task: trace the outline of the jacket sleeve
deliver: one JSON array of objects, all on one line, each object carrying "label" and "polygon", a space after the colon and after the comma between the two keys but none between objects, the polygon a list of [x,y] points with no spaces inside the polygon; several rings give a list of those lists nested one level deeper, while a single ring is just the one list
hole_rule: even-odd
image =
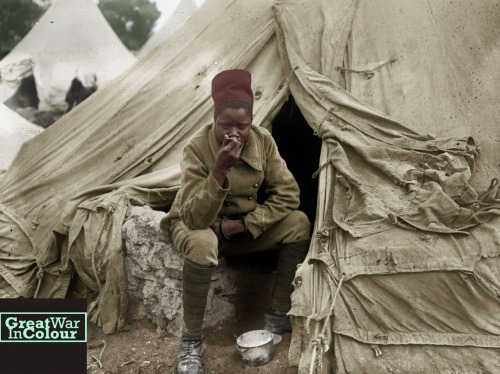
[{"label": "jacket sleeve", "polygon": [[215,221],[229,190],[229,183],[226,178],[223,188],[218,184],[210,169],[208,170],[199,153],[193,144],[188,143],[183,152],[183,158],[181,163],[182,173],[182,181],[181,179],[182,190],[180,216],[184,223],[191,229],[206,229]]},{"label": "jacket sleeve", "polygon": [[265,148],[266,166],[264,173],[263,191],[267,197],[264,203],[257,205],[256,209],[249,213],[245,218],[245,226],[255,239],[269,228],[299,207],[299,188],[292,174],[287,167],[285,162],[280,155],[273,137],[269,137],[269,141]]}]

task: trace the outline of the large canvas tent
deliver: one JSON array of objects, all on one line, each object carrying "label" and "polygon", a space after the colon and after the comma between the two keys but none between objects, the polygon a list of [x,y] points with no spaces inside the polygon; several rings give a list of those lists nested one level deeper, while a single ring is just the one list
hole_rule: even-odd
[{"label": "large canvas tent", "polygon": [[76,76],[87,87],[95,84],[99,87],[103,86],[115,77],[127,70],[136,60],[132,53],[125,47],[109,25],[94,1],[90,0],[54,0],[50,6],[35,25],[7,56],[0,61],[0,99],[3,103],[14,93],[21,79],[30,74],[34,76],[40,101],[39,108],[46,111],[62,111],[66,109],[65,95],[70,87],[72,81]]},{"label": "large canvas tent", "polygon": [[193,0],[181,0],[178,5],[163,26],[153,34],[141,48],[138,56],[140,57],[146,55],[153,49],[162,44],[164,40],[184,23],[191,15],[195,13],[198,7]]},{"label": "large canvas tent", "polygon": [[499,115],[500,10],[492,1],[413,2],[335,0],[331,1],[212,0],[205,3],[184,25],[127,72],[87,100],[24,147],[0,183],[0,274],[18,296],[66,296],[74,272],[90,291],[90,317],[108,333],[126,329],[127,297],[120,229],[130,204],[169,205],[179,185],[179,161],[182,147],[195,131],[211,121],[210,79],[219,71],[236,67],[252,71],[255,97],[254,123],[268,128],[291,93],[311,129],[323,140],[318,169],[319,187],[313,239],[308,257],[297,273],[292,311],[294,330],[289,358],[303,372],[365,373],[496,372],[500,371],[500,306],[498,159],[500,132],[496,122]]}]

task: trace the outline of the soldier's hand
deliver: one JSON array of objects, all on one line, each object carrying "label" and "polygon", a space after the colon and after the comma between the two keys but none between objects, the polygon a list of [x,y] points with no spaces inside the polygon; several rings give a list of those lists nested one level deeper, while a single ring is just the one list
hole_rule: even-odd
[{"label": "soldier's hand", "polygon": [[242,143],[235,139],[234,140],[226,136],[223,143],[219,149],[216,158],[214,168],[219,169],[227,172],[231,168],[236,165],[237,161],[238,161]]},{"label": "soldier's hand", "polygon": [[232,140],[226,137],[223,143],[219,149],[216,158],[214,166],[212,170],[213,174],[220,186],[222,186],[226,177],[227,172],[238,162],[242,144],[237,140]]},{"label": "soldier's hand", "polygon": [[223,239],[223,237],[221,229],[221,219],[219,218],[217,218],[211,226],[210,224],[210,227],[216,235],[219,241]]},{"label": "soldier's hand", "polygon": [[224,221],[223,220],[221,231],[223,230],[225,235],[229,238],[237,234],[245,231],[245,226],[242,221],[241,219],[231,220],[233,219],[228,219]]}]

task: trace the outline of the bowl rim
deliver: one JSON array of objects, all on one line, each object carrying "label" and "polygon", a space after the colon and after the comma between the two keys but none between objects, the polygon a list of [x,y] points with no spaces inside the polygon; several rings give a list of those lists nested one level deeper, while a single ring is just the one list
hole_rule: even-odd
[{"label": "bowl rim", "polygon": [[[239,336],[236,341],[238,346],[242,348],[247,348],[245,349],[260,347],[269,343],[269,342],[273,342],[273,335],[270,331],[261,329],[262,330],[252,330],[244,333]],[[242,340],[245,336],[254,334],[258,334],[259,333],[266,336],[261,343],[249,345],[250,344],[242,344]]]}]

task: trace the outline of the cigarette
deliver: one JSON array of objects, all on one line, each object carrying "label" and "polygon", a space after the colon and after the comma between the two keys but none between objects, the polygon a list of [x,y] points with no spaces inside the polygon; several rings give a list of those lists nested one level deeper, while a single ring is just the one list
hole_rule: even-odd
[{"label": "cigarette", "polygon": [[225,138],[226,138],[228,143],[233,142],[231,141],[236,141],[236,138],[232,137],[229,137],[226,133]]}]

